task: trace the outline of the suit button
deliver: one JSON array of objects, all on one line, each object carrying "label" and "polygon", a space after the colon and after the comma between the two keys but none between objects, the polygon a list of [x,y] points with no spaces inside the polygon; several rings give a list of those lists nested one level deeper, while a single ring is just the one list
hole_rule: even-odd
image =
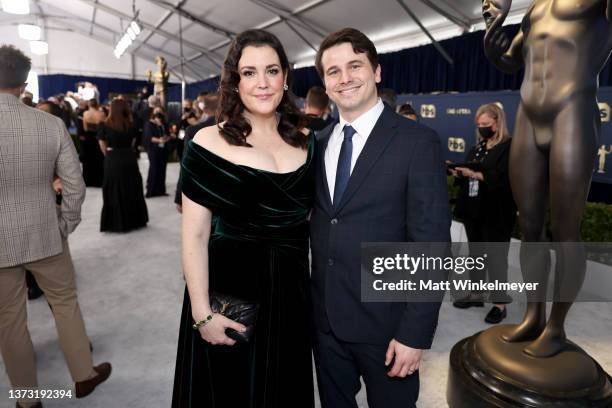
[{"label": "suit button", "polygon": [[330,258],[329,260],[328,258],[328,264],[329,266],[333,266],[334,264],[334,260]]},{"label": "suit button", "polygon": [[336,225],[338,222],[339,221],[335,218],[331,220],[331,224],[334,225]]}]

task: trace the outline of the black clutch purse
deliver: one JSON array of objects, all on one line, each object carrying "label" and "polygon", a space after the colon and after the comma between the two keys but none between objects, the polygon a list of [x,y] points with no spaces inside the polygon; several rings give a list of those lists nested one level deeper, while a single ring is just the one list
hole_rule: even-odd
[{"label": "black clutch purse", "polygon": [[239,299],[233,296],[216,293],[212,293],[210,297],[210,303],[213,313],[217,313],[222,315],[245,326],[246,332],[239,332],[233,329],[226,329],[226,335],[234,340],[241,342],[249,342],[253,336],[259,307],[257,303],[247,301]]}]

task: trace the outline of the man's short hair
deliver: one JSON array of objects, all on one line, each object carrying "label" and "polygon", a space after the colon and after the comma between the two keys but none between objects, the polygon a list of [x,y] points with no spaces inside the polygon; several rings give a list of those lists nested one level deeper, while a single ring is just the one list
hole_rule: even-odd
[{"label": "man's short hair", "polygon": [[2,45],[0,48],[0,88],[8,89],[15,88],[24,84],[27,80],[28,75],[31,68],[31,59],[24,54],[23,52],[11,45]]},{"label": "man's short hair", "polygon": [[323,88],[319,86],[312,86],[308,91],[305,102],[310,107],[321,110],[325,110],[329,104],[329,98],[327,94]]},{"label": "man's short hair", "polygon": [[316,55],[315,64],[317,71],[322,79],[324,75],[322,63],[322,56],[325,51],[330,48],[345,43],[351,43],[354,53],[366,53],[368,59],[374,71],[379,64],[378,59],[378,55],[375,47],[371,40],[364,34],[358,30],[350,27],[348,28],[344,28],[328,35],[322,42]]},{"label": "man's short hair", "polygon": [[397,96],[396,92],[392,89],[388,88],[382,88],[384,89],[379,89],[378,94],[382,101],[384,102],[395,111],[397,104]]},{"label": "man's short hair", "polygon": [[219,104],[220,96],[219,94],[215,92],[216,93],[207,93],[203,98],[204,105],[206,110],[213,113],[217,111]]},{"label": "man's short hair", "polygon": [[418,114],[417,113],[414,109],[411,104],[406,103],[406,104],[401,105],[398,111],[398,114],[406,116],[407,115],[412,115],[418,118]]}]

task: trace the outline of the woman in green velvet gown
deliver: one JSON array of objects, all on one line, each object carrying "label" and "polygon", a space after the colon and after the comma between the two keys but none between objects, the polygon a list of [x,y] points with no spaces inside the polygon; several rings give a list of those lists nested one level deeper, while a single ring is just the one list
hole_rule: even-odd
[{"label": "woman in green velvet gown", "polygon": [[[236,37],[227,54],[221,77],[220,125],[202,129],[187,145],[182,164],[183,196],[183,265],[187,285],[182,312],[172,407],[241,408],[314,408],[313,382],[311,361],[308,238],[308,218],[314,195],[313,138],[302,134],[303,118],[295,106],[289,91],[291,80],[288,60],[278,38],[262,30],[247,30]],[[227,328],[241,330],[244,326],[211,311],[209,295],[212,291],[259,303],[254,335],[250,342],[235,342],[224,333]],[[210,317],[209,321],[197,331],[191,328],[194,323]]]}]

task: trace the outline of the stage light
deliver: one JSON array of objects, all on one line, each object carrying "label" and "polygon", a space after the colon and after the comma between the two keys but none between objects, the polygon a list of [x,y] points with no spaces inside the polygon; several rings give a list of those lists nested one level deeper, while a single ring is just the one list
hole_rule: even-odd
[{"label": "stage light", "polygon": [[30,44],[30,50],[33,54],[40,55],[44,55],[48,54],[48,43],[44,41],[31,41]]},{"label": "stage light", "polygon": [[4,12],[14,14],[21,14],[21,15],[30,13],[29,4],[29,0],[0,0],[0,3]]},{"label": "stage light", "polygon": [[136,35],[140,34],[141,30],[140,26],[138,25],[136,21],[132,21],[130,24],[130,26]]},{"label": "stage light", "polygon": [[41,34],[41,28],[35,25],[27,24],[18,24],[18,32],[21,39],[32,41],[36,41],[40,40]]},{"label": "stage light", "polygon": [[118,59],[124,54],[127,49],[141,32],[142,31],[140,27],[134,19],[127,27],[125,32],[114,48],[114,56]]}]

